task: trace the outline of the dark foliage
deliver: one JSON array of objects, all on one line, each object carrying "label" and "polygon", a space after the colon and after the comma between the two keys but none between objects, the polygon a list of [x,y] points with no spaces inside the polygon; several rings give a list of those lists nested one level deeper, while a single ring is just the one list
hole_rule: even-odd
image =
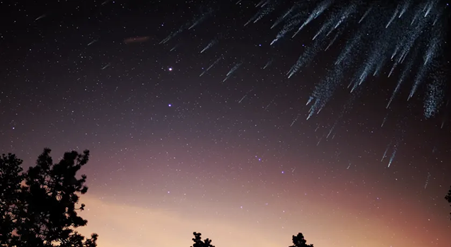
[{"label": "dark foliage", "polygon": [[311,244],[307,245],[306,242],[307,242],[304,237],[302,233],[299,233],[295,236],[294,234],[292,238],[293,245],[289,247],[313,247],[313,244]]},{"label": "dark foliage", "polygon": [[212,240],[208,239],[208,238],[203,241],[202,241],[201,237],[201,233],[194,232],[194,238],[192,239],[194,242],[194,244],[190,247],[216,247],[212,245],[211,244]]},{"label": "dark foliage", "polygon": [[[447,196],[445,198],[450,204],[451,207],[451,186]],[[451,216],[451,213],[450,214]]]},{"label": "dark foliage", "polygon": [[7,155],[3,154],[0,159],[0,216],[3,218],[0,222],[0,242],[1,246],[5,245],[9,246],[12,243],[18,241],[18,239],[13,233],[19,220],[19,212],[18,207],[20,207],[21,198],[19,196],[21,189],[20,183],[23,179],[21,164],[22,164],[22,160],[18,159],[14,154],[9,154]]},{"label": "dark foliage", "polygon": [[88,188],[84,185],[87,176],[82,175],[80,179],[76,178],[77,171],[88,162],[89,150],[81,154],[74,151],[66,153],[60,163],[54,164],[50,155],[50,149],[45,149],[39,157],[34,167],[30,167],[28,171],[22,174],[21,161],[12,154],[4,155],[0,158],[0,212],[2,219],[0,226],[0,246],[35,247],[49,247],[53,246],[66,247],[96,247],[97,234],[93,234],[88,240],[73,229],[86,225],[87,221],[77,215],[77,211],[84,209],[84,203],[77,207],[80,194],[85,194]]}]

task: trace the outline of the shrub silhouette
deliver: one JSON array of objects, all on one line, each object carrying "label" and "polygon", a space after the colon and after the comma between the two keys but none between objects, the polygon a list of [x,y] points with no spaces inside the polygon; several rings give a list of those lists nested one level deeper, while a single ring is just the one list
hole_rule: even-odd
[{"label": "shrub silhouette", "polygon": [[0,158],[0,216],[2,220],[0,224],[0,246],[33,247],[96,247],[97,234],[92,234],[91,239],[87,239],[73,229],[86,225],[88,221],[78,216],[77,211],[85,209],[84,203],[77,207],[80,194],[85,194],[88,188],[84,184],[87,178],[83,174],[79,180],[75,177],[81,167],[87,164],[89,156],[89,151],[84,151],[82,155],[74,151],[65,153],[63,159],[58,163],[54,165],[50,154],[51,150],[46,148],[39,157],[34,167],[30,167],[27,172],[23,172],[21,167],[22,161],[13,154],[3,154]]},{"label": "shrub silhouette", "polygon": [[202,241],[201,237],[201,233],[193,232],[194,236],[194,238],[192,239],[194,242],[194,244],[190,247],[216,247],[212,245],[211,244],[212,240],[208,239],[208,238],[203,241]]},{"label": "shrub silhouette", "polygon": [[[216,247],[212,245],[211,244],[212,241],[209,239],[208,238],[203,241],[202,242],[201,233],[193,232],[195,238],[191,239],[195,242],[194,243],[191,247]],[[297,235],[293,235],[292,239],[293,243],[293,245],[288,247],[314,247],[313,244],[306,245],[306,241],[302,233],[298,233]]]},{"label": "shrub silhouette", "polygon": [[[446,197],[445,198],[450,204],[451,207],[451,186],[450,189]],[[450,214],[451,216],[451,211]]]},{"label": "shrub silhouette", "polygon": [[307,245],[306,242],[307,242],[304,237],[302,233],[299,233],[295,236],[294,234],[292,238],[293,245],[289,247],[313,247],[313,244]]}]

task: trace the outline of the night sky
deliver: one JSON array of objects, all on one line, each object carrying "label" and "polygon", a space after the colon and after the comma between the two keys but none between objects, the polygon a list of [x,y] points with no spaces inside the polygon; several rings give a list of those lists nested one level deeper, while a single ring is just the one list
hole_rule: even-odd
[{"label": "night sky", "polygon": [[[88,206],[82,215],[89,221],[81,233],[99,233],[99,247],[140,246],[191,246],[192,231],[200,232],[218,247],[237,246],[289,246],[292,235],[302,232],[308,241],[318,247],[404,247],[426,246],[449,247],[451,243],[450,207],[444,199],[451,184],[451,110],[448,69],[449,59],[446,38],[449,12],[448,1],[426,1],[416,9],[410,1],[405,16],[393,18],[392,26],[385,27],[395,10],[398,16],[402,14],[402,8],[388,1],[362,3],[344,22],[341,34],[325,52],[333,35],[311,40],[321,27],[352,5],[351,1],[336,1],[315,17],[292,39],[294,33],[321,5],[321,1],[305,1],[307,6],[293,5],[293,1],[174,1],[135,1],[108,0],[96,1],[40,1],[34,5],[25,1],[1,3],[0,58],[0,153],[14,153],[23,160],[25,167],[32,165],[45,146],[51,148],[54,159],[59,159],[65,151],[89,149],[91,153],[90,163],[82,170],[88,177],[89,192],[80,199]],[[377,76],[370,75],[351,92],[348,87],[368,57],[385,57],[383,47],[398,43],[390,41],[376,42],[383,34],[373,28],[375,20],[380,20],[381,30],[405,30],[406,36],[415,37],[416,29],[405,29],[401,22],[417,15],[437,22],[421,32],[402,64],[393,70],[393,76],[388,77],[392,64],[387,60]],[[407,101],[417,71],[421,71],[423,53],[436,55],[414,96]],[[285,37],[270,45],[289,20],[296,20],[295,11],[307,13]],[[335,60],[348,47],[350,52],[346,54],[342,67],[334,67]],[[287,77],[302,54],[305,62],[291,77]],[[432,87],[440,97],[429,101]],[[397,91],[398,79],[405,74],[406,79]],[[357,22],[368,9],[373,9],[361,23]],[[349,45],[359,34],[365,38]],[[425,113],[427,107],[432,105],[434,114]],[[387,107],[395,89],[397,95]],[[440,47],[430,53],[427,47]],[[297,8],[283,17],[292,6]],[[431,17],[424,17],[429,9]],[[377,58],[371,68],[379,64]]]}]

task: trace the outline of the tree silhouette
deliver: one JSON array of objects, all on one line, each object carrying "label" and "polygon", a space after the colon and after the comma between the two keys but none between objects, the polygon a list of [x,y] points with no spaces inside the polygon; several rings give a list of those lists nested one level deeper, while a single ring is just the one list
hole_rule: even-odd
[{"label": "tree silhouette", "polygon": [[208,239],[208,238],[203,241],[202,241],[201,237],[201,233],[193,232],[194,236],[194,238],[192,239],[194,242],[194,244],[190,247],[216,247],[212,245],[211,244],[212,240]]},{"label": "tree silhouette", "polygon": [[86,225],[87,221],[77,215],[77,211],[85,209],[84,203],[77,207],[80,194],[85,194],[88,188],[84,185],[87,176],[82,175],[80,179],[76,178],[77,171],[88,162],[89,154],[87,150],[80,154],[74,151],[65,153],[63,159],[55,165],[50,156],[51,149],[45,149],[39,157],[34,167],[30,167],[27,172],[23,173],[21,168],[22,160],[16,158],[15,154],[2,155],[0,159],[0,212],[2,219],[0,226],[0,246],[33,247],[96,247],[97,234],[93,234],[88,240],[73,229]]},{"label": "tree silhouette", "polygon": [[306,242],[307,242],[304,237],[302,233],[299,233],[295,236],[294,234],[292,238],[293,244],[293,245],[289,247],[313,247],[313,244],[307,245]]},{"label": "tree silhouette", "polygon": [[20,220],[19,215],[18,207],[20,204],[19,196],[21,187],[20,184],[23,179],[21,164],[22,164],[22,160],[18,159],[14,154],[9,154],[7,155],[3,154],[0,159],[0,216],[2,219],[0,222],[0,246],[6,245],[9,246],[18,241],[17,236],[13,235],[17,222]]},{"label": "tree silhouette", "polygon": [[[450,204],[451,207],[451,186],[447,196],[445,198]],[[451,216],[451,211],[450,214]]]}]

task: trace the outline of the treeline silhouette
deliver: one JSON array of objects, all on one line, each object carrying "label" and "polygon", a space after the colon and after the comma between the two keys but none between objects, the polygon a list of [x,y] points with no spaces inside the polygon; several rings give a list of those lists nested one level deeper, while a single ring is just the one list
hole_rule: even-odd
[{"label": "treeline silhouette", "polygon": [[[88,239],[76,231],[76,228],[85,226],[88,221],[77,215],[77,211],[84,211],[85,204],[79,204],[79,197],[89,189],[85,186],[86,176],[81,174],[81,178],[77,178],[77,172],[89,161],[89,151],[85,150],[82,154],[75,151],[65,153],[62,160],[58,163],[54,164],[50,154],[51,150],[46,148],[38,158],[35,166],[30,167],[25,173],[22,168],[22,160],[18,159],[15,155],[10,153],[1,155],[0,162],[0,247],[96,247],[98,235],[93,233]],[[211,239],[202,240],[201,233],[194,232],[193,247],[213,247]],[[293,247],[313,247],[313,243],[308,245],[302,233],[292,236]],[[451,207],[451,187],[445,198]]]},{"label": "treeline silhouette", "polygon": [[[210,243],[213,241],[209,239],[208,238],[203,241],[202,242],[201,233],[194,232],[194,238],[192,239],[194,242],[194,244],[190,247],[216,247]],[[314,245],[312,244],[306,244],[307,241],[305,239],[302,233],[298,233],[297,235],[293,235],[292,238],[293,245],[289,246],[290,247],[314,247]]]}]

